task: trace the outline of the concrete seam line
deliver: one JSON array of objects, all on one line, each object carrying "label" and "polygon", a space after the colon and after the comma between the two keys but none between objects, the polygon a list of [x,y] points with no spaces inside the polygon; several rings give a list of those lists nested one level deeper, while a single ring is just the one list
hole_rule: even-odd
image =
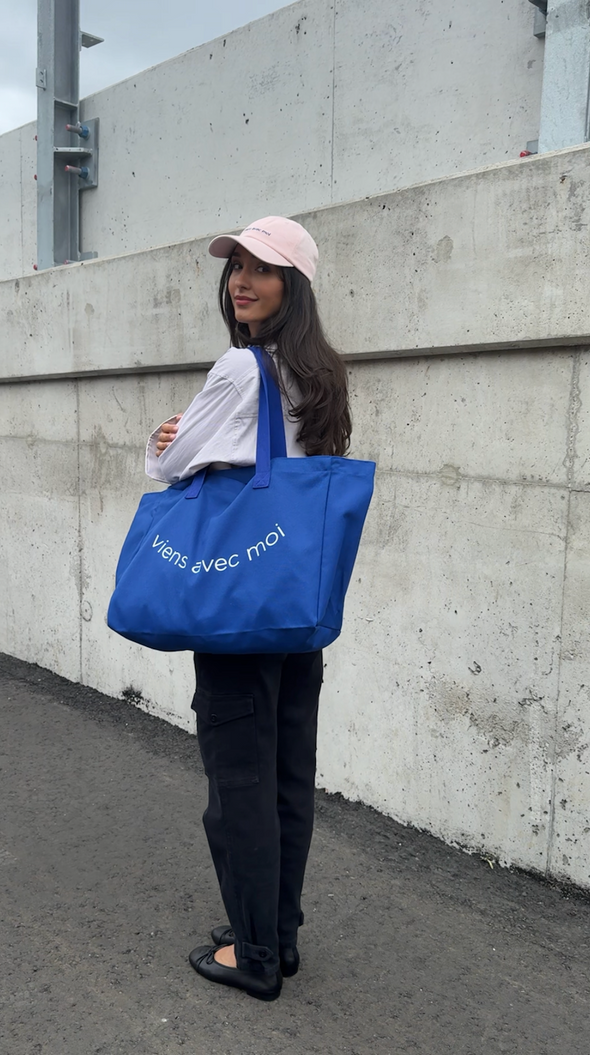
[{"label": "concrete seam line", "polygon": [[568,558],[571,523],[571,498],[574,480],[574,472],[576,456],[576,443],[579,427],[578,415],[581,406],[580,389],[580,351],[572,355],[572,366],[567,415],[566,447],[564,461],[567,473],[567,500],[564,543],[562,587],[561,591],[559,621],[559,639],[556,700],[551,763],[549,816],[547,828],[547,874],[551,873],[556,809],[557,781],[557,769],[559,758],[558,742],[562,712],[562,682],[564,625],[568,571]]},{"label": "concrete seam line", "polygon": [[81,457],[80,388],[79,380],[76,384],[76,448],[77,470],[77,535],[78,557],[77,567],[79,616],[78,621],[78,650],[79,678],[81,684],[84,680],[83,661],[83,644],[84,622],[81,616],[82,610],[84,587],[83,549],[82,532]]},{"label": "concrete seam line", "polygon": [[[557,352],[569,351],[572,347],[583,349],[590,345],[590,334],[569,338],[528,339],[518,342],[491,344],[482,344],[394,350],[389,349],[375,350],[367,352],[345,352],[340,354],[344,362],[365,362],[466,355],[489,354],[504,354],[553,350]],[[203,362],[164,364],[156,364],[152,365],[40,374],[17,375],[10,377],[0,377],[0,384],[14,384],[35,381],[44,382],[130,375],[144,375],[196,371],[207,371],[212,368],[216,360]]]},{"label": "concrete seam line", "polygon": [[547,847],[546,876],[550,876],[554,854],[554,847],[557,783],[557,768],[559,756],[558,747],[559,728],[562,711],[561,700],[562,681],[564,617],[567,577],[568,551],[570,530],[571,500],[571,489],[568,493],[566,513],[566,527],[564,543],[562,588],[560,601],[559,624],[559,638],[557,654],[557,681],[555,701],[555,718],[553,730],[553,741],[550,764],[551,768],[549,785],[550,789],[549,815],[547,826]]}]

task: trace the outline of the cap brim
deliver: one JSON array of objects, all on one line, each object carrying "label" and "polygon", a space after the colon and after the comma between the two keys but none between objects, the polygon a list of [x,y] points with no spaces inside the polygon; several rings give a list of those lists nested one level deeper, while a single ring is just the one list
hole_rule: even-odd
[{"label": "cap brim", "polygon": [[218,236],[211,241],[208,247],[209,254],[217,258],[226,259],[230,257],[234,250],[236,245],[240,245],[259,259],[266,263],[282,266],[293,267],[294,265],[283,256],[267,245],[255,238],[244,236]]}]

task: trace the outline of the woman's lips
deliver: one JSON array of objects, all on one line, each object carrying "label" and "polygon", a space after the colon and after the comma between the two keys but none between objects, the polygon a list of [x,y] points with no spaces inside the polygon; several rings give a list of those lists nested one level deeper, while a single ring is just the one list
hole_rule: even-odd
[{"label": "woman's lips", "polygon": [[245,305],[256,302],[251,298],[239,297],[235,297],[235,303],[239,305]]}]

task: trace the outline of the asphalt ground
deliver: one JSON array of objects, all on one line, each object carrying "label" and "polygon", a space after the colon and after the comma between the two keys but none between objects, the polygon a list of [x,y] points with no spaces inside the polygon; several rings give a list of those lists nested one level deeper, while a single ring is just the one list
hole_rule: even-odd
[{"label": "asphalt ground", "polygon": [[206,942],[210,926],[225,919],[200,819],[206,802],[206,785],[195,738],[128,705],[11,658],[0,655],[0,887],[1,891],[0,1048],[2,1055],[289,1055],[481,1055],[579,1055],[590,1054],[590,901],[583,894],[496,867],[344,799],[318,792],[316,825],[305,892],[306,923],[300,932],[301,971],[285,982],[280,1000],[266,1004],[199,978],[186,961],[191,947]]}]

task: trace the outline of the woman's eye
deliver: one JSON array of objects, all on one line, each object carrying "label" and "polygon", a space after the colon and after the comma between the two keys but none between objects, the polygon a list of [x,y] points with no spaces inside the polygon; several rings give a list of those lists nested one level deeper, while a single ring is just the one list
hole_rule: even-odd
[{"label": "woman's eye", "polygon": [[232,264],[231,270],[234,271],[241,269],[241,265],[238,261],[234,261]]}]

